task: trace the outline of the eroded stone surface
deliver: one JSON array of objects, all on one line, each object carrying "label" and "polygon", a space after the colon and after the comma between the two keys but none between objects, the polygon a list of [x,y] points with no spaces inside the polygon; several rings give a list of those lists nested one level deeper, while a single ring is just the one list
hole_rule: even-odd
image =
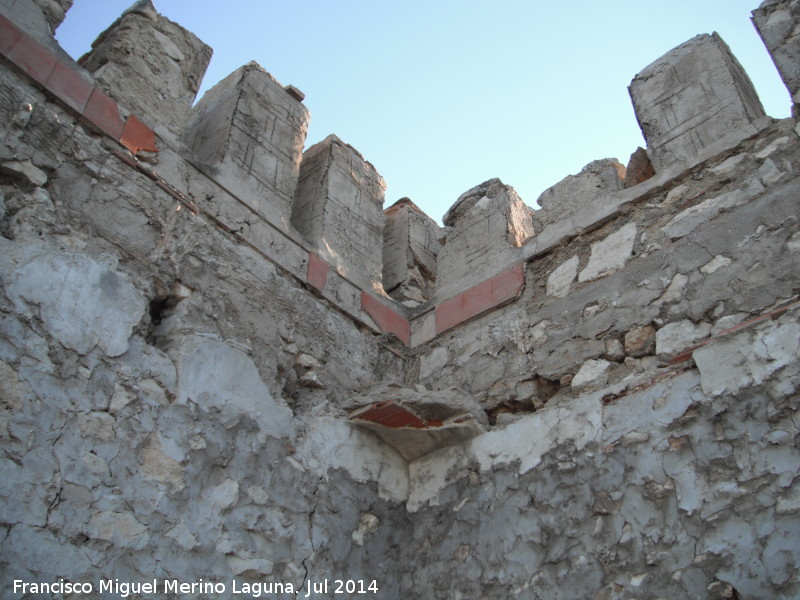
[{"label": "eroded stone surface", "polygon": [[430,300],[433,296],[437,273],[437,258],[440,247],[441,228],[429,217],[408,199],[402,199],[385,211],[386,223],[384,234],[383,259],[383,287],[392,298],[402,302],[417,304]]},{"label": "eroded stone surface", "polygon": [[[93,42],[92,50],[78,61],[91,73],[102,88],[168,138],[177,137],[195,98],[212,53],[211,49],[193,34],[159,14],[149,1],[136,3]],[[148,81],[146,86],[141,86],[140,81]]]},{"label": "eroded stone surface", "polygon": [[363,289],[371,290],[382,285],[382,260],[385,217],[382,208],[384,199],[385,183],[374,167],[353,148],[332,135],[305,151],[301,166],[300,178],[293,206],[291,222],[306,238],[326,261],[335,266],[338,271]]},{"label": "eroded stone surface", "polygon": [[117,356],[128,350],[128,340],[134,327],[144,315],[146,302],[124,275],[86,255],[79,253],[67,254],[45,249],[26,249],[26,254],[15,254],[6,241],[3,262],[7,296],[23,314],[40,316],[49,332],[68,348],[84,355],[97,345],[109,356]]},{"label": "eroded stone surface", "polygon": [[675,163],[689,164],[706,147],[724,140],[732,146],[756,131],[756,121],[764,116],[764,111],[750,80],[723,40],[715,33],[711,35],[700,35],[675,48],[637,74],[629,88],[638,120],[648,144],[648,154],[657,173]]},{"label": "eroded stone surface", "polygon": [[576,175],[570,175],[554,186],[548,189],[539,196],[537,203],[542,210],[535,215],[544,222],[549,223],[566,218],[571,218],[576,214],[604,195],[609,195],[623,188],[626,171],[625,167],[616,159],[610,158],[591,162],[587,165]]},{"label": "eroded stone surface", "polygon": [[800,64],[799,34],[797,24],[800,13],[800,4],[795,0],[767,0],[753,11],[753,21],[773,60],[796,106],[800,101],[800,76],[797,69]]},{"label": "eroded stone surface", "polygon": [[531,211],[523,202],[512,187],[505,185],[498,179],[491,179],[463,193],[443,217],[443,224],[454,229],[448,232],[437,260],[437,272],[436,297],[441,300],[451,297],[489,278],[511,262],[517,248],[534,235]]},{"label": "eroded stone surface", "polygon": [[578,275],[579,282],[589,281],[610,274],[624,267],[632,252],[637,230],[636,223],[629,223],[607,237],[603,240],[592,245],[590,258],[588,264]]},{"label": "eroded stone surface", "polygon": [[258,64],[251,62],[233,72],[207,92],[191,110],[182,137],[198,166],[233,193],[261,216],[282,229],[288,229],[294,196],[300,172],[300,163],[309,121],[309,113],[305,106],[289,95],[281,84]]}]

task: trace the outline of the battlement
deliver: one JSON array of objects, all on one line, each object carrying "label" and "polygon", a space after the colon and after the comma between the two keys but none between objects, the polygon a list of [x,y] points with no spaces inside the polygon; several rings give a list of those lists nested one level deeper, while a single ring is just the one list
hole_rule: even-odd
[{"label": "battlement", "polygon": [[[7,125],[0,148],[0,435],[5,443],[0,462],[0,569],[16,578],[88,580],[114,577],[293,581],[296,589],[313,578],[371,577],[380,563],[384,597],[505,598],[542,589],[541,597],[793,597],[800,590],[797,527],[798,376],[800,128],[797,123],[799,0],[767,0],[752,16],[794,100],[795,116],[779,121],[767,117],[744,70],[718,34],[700,35],[673,49],[635,75],[628,90],[648,148],[634,150],[627,163],[600,158],[542,192],[534,210],[506,183],[492,178],[462,193],[438,224],[406,197],[384,209],[385,183],[374,165],[336,134],[305,148],[310,115],[302,92],[250,61],[195,100],[212,49],[143,0],[122,14],[76,63],[51,38],[71,0],[0,1],[0,114]],[[53,573],[32,557],[53,556]]]},{"label": "battlement", "polygon": [[[382,210],[385,184],[373,166],[351,147],[333,135],[303,152],[309,117],[301,92],[292,86],[283,86],[255,62],[244,65],[212,88],[191,107],[212,51],[189,31],[159,15],[149,0],[136,3],[102,34],[79,63],[84,69],[47,57],[46,75],[25,57],[16,60],[44,86],[105,133],[117,139],[133,153],[149,152],[148,169],[191,199],[198,211],[211,213],[224,227],[260,247],[273,236],[290,242],[296,250],[286,256],[312,254],[356,290],[334,296],[345,311],[386,332],[353,299],[367,293],[383,298],[377,303],[393,313],[392,322],[408,321],[412,343],[423,343],[442,330],[432,326],[430,315],[455,310],[467,320],[511,299],[504,292],[476,301],[470,299],[501,273],[603,223],[623,205],[649,195],[653,177],[662,183],[753,136],[769,123],[746,74],[718,35],[701,35],[674,49],[635,76],[629,91],[649,148],[632,153],[627,169],[615,159],[596,161],[542,193],[537,211],[527,207],[512,188],[495,179],[464,192],[444,217],[444,231],[419,210]],[[308,257],[294,264],[262,247],[270,258],[307,280]],[[774,3],[753,13],[763,29],[783,16]],[[201,191],[190,176],[186,170],[198,169],[219,191]],[[34,5],[30,16],[10,15],[25,23],[44,23],[47,17]],[[773,33],[768,42],[773,53],[781,53],[778,33]],[[579,274],[579,284],[594,277],[595,265]],[[463,317],[440,317],[450,327]],[[21,52],[8,48],[11,60]],[[180,179],[169,171],[182,170]]]}]

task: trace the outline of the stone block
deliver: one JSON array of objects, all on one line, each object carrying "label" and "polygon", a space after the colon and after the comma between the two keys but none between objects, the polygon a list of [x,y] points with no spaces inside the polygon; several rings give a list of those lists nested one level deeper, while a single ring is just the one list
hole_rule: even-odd
[{"label": "stone block", "polygon": [[72,0],[29,0],[22,2],[18,0],[0,0],[0,13],[38,42],[48,48],[60,58],[71,62],[72,60],[53,37],[53,33],[63,20],[67,11],[72,4]]},{"label": "stone block", "polygon": [[492,179],[465,192],[447,212],[443,220],[445,226],[452,227],[438,256],[436,297],[440,299],[450,298],[488,279],[514,262],[518,254],[517,249],[527,240],[535,235],[531,209],[525,205],[513,188],[504,184],[498,179]]},{"label": "stone block", "polygon": [[383,237],[385,216],[382,209],[385,187],[384,181],[372,165],[357,151],[333,135],[307,149],[303,156],[299,180],[290,222],[315,249],[317,253],[339,273],[363,289],[381,289]]},{"label": "stone block", "polygon": [[[701,375],[701,387],[708,396],[716,396],[724,394],[737,394],[741,389],[762,383],[780,370],[798,359],[798,339],[800,339],[800,324],[797,315],[791,313],[775,321],[769,321],[753,330],[745,330],[719,340],[695,351],[693,356]],[[785,377],[790,380],[791,375]]]},{"label": "stone block", "polygon": [[748,202],[765,190],[757,180],[750,182],[746,188],[738,188],[689,207],[676,215],[665,225],[661,228],[664,234],[668,236],[673,241],[687,235],[708,221],[716,217],[723,212]]},{"label": "stone block", "polygon": [[[793,105],[797,106],[800,102],[800,0],[767,0],[752,12],[752,20],[784,82],[792,98]],[[798,114],[796,108],[793,113]]]},{"label": "stone block", "polygon": [[635,223],[629,223],[600,241],[592,244],[590,258],[588,264],[578,275],[578,279],[581,283],[606,276],[623,268],[627,261],[631,257],[637,229]]},{"label": "stone block", "polygon": [[702,322],[696,324],[689,320],[684,320],[667,324],[656,332],[656,353],[659,360],[666,363],[681,352],[686,350],[708,336],[711,332],[712,328],[710,324]]},{"label": "stone block", "polygon": [[646,151],[640,147],[631,154],[625,171],[624,180],[624,188],[632,187],[652,177],[655,172]]},{"label": "stone block", "polygon": [[384,233],[383,260],[383,283],[385,291],[394,299],[403,302],[421,303],[431,299],[436,278],[436,262],[440,247],[441,227],[407,198],[403,198],[385,211],[386,221]]},{"label": "stone block", "polygon": [[636,326],[626,333],[624,339],[624,345],[626,354],[635,358],[639,358],[653,353],[655,349],[655,340],[656,330],[652,325]]},{"label": "stone block", "polygon": [[34,0],[34,4],[38,6],[51,29],[54,32],[63,21],[67,12],[73,4],[73,0]]},{"label": "stone block", "polygon": [[199,88],[213,50],[193,34],[159,14],[149,0],[144,0],[135,4],[96,39],[90,52],[79,59],[79,64],[92,73],[99,87],[154,128],[160,136],[177,139]]},{"label": "stone block", "polygon": [[191,111],[186,124],[183,139],[198,167],[269,221],[284,230],[288,230],[293,198],[296,190],[309,119],[308,109],[285,91],[283,86],[255,62],[250,62],[232,73],[208,91]]},{"label": "stone block", "polygon": [[601,389],[608,383],[608,374],[612,363],[602,359],[590,359],[584,363],[571,381],[571,389],[577,393],[587,393]]},{"label": "stone block", "polygon": [[548,277],[546,285],[546,294],[558,297],[565,297],[569,292],[571,284],[575,279],[577,275],[579,261],[577,256],[573,256],[553,270]]},{"label": "stone block", "polygon": [[569,176],[545,191],[540,195],[537,201],[542,210],[536,214],[544,223],[552,223],[562,219],[569,219],[600,196],[607,195],[624,188],[624,180],[626,173],[625,167],[614,158],[608,158],[594,161],[586,165],[578,174]]},{"label": "stone block", "polygon": [[655,171],[659,172],[674,164],[691,166],[706,147],[716,143],[732,147],[757,131],[759,119],[766,115],[748,76],[719,35],[715,34],[697,36],[672,50],[651,64],[634,77],[629,88],[637,119],[647,142],[649,156]]}]

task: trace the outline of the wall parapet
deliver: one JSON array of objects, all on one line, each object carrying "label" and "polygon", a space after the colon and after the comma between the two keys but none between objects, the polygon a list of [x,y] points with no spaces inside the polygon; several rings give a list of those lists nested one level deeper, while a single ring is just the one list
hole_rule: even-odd
[{"label": "wall parapet", "polygon": [[[308,112],[299,101],[300,96],[290,93],[257,65],[251,64],[244,67],[219,84],[198,103],[183,135],[198,166],[210,180],[221,183],[228,195],[250,207],[264,223],[254,224],[248,216],[233,216],[241,212],[216,200],[199,210],[209,210],[231,231],[264,241],[275,234],[265,234],[273,226],[302,250],[303,259],[298,262],[306,272],[296,274],[306,281],[313,281],[312,287],[325,293],[337,288],[335,300],[347,313],[359,318],[364,318],[362,292],[372,294],[382,286],[381,266],[361,264],[359,259],[351,265],[342,263],[340,256],[359,256],[371,260],[380,255],[366,248],[382,245],[384,216],[376,212],[375,226],[365,224],[365,231],[375,229],[375,235],[353,235],[348,224],[338,240],[368,239],[367,246],[354,254],[343,246],[341,251],[327,256],[330,243],[318,243],[334,233],[325,233],[314,223],[329,218],[331,232],[336,231],[335,221],[352,224],[354,215],[365,215],[363,207],[382,204],[382,196],[375,196],[374,201],[347,209],[341,200],[333,200],[334,209],[313,209],[308,199],[334,197],[342,182],[329,182],[329,192],[318,189],[297,194],[306,200],[298,203],[295,190],[300,180],[310,181],[309,177],[302,178],[299,150],[304,140],[308,119]],[[750,116],[747,125],[736,126],[737,140],[712,138],[691,154],[691,160],[671,163],[657,160],[655,174],[631,187],[621,186],[584,201],[558,218],[555,206],[546,211],[550,216],[538,225],[538,232],[529,225],[524,236],[493,260],[487,261],[487,267],[496,272],[515,264],[529,262],[562,245],[565,241],[597,228],[631,204],[642,201],[718,155],[728,151],[743,139],[756,135],[772,122],[755,105],[741,109]],[[173,124],[158,134],[135,115],[119,105],[92,83],[90,75],[61,62],[7,19],[3,19],[3,51],[9,59],[68,106],[82,115],[92,125],[119,142],[133,153],[158,151],[157,139],[161,136],[170,147],[174,144],[175,125],[181,118],[167,118]],[[441,332],[443,327],[426,325],[431,310],[438,315],[451,314],[446,329],[491,309],[489,305],[476,312],[466,310],[458,320],[451,311],[456,298],[463,300],[470,295],[459,291],[459,286],[464,286],[463,278],[457,277],[460,252],[453,250],[457,232],[451,231],[445,237],[444,252],[438,252],[435,299],[416,298],[417,308],[398,305],[392,311],[396,316],[395,321],[404,320],[408,323],[399,329],[424,332],[410,335],[406,343],[413,345],[421,340],[430,340],[430,331]],[[246,115],[269,115],[276,102],[298,108],[297,123],[283,129],[288,134],[279,140],[236,141],[236,120],[241,118],[252,119]],[[710,60],[721,69],[732,69],[734,85],[750,85],[748,81],[723,42],[716,36],[701,36],[667,54],[659,61],[668,63],[673,55],[681,58],[679,64],[686,64],[688,54],[701,52],[704,60]],[[168,29],[168,37],[185,39],[194,47],[202,44],[181,28],[163,19],[148,2],[144,8],[128,11],[120,18],[153,21]],[[248,182],[260,179],[251,167],[240,175],[241,165],[231,161],[237,156],[244,159],[251,152],[262,152],[263,156],[256,160],[254,154],[246,162],[270,173],[282,172],[270,167],[274,159],[285,163],[287,176],[270,183],[267,179],[253,187]],[[114,47],[124,42],[113,39],[121,21],[107,31],[98,47],[109,47],[93,59],[89,56],[84,60],[89,65],[94,60],[108,64],[117,62]],[[471,289],[480,289],[493,279],[483,268],[469,270]],[[651,79],[637,76],[631,86],[634,103],[640,112],[648,107],[638,80]],[[489,233],[486,239],[487,249],[492,249],[496,235],[505,236],[516,228],[510,221],[494,234]],[[207,57],[185,78],[197,82],[207,62]],[[265,110],[244,107],[258,98],[266,98]],[[514,208],[509,219],[530,219],[528,212]],[[163,153],[160,160],[171,169],[180,161]],[[289,224],[290,212],[293,223],[305,231],[306,240],[302,241]],[[253,77],[263,80],[258,89],[243,89]],[[123,65],[119,68],[129,68],[138,76],[143,76],[139,62],[129,66]],[[155,107],[148,105],[145,109],[151,119],[157,117]],[[279,263],[285,259],[272,251],[270,259]],[[332,264],[335,268],[328,274],[321,261]],[[640,121],[650,123],[657,117],[639,116]],[[393,300],[384,297],[379,304],[392,306]],[[210,49],[203,45],[200,57],[210,55]],[[264,202],[263,186],[267,186],[269,198]],[[755,94],[742,92],[739,97],[751,98]],[[706,45],[712,47],[713,52],[697,49]],[[184,99],[178,112],[188,110]],[[475,239],[473,234],[463,234],[464,239]],[[657,61],[647,69],[653,70],[661,63]],[[726,98],[727,88],[716,96]],[[334,272],[338,272],[336,283],[330,278]],[[350,210],[351,217],[345,218],[344,210]],[[494,306],[499,306],[509,300],[504,298]],[[261,198],[254,206],[250,200],[254,198]],[[621,181],[623,168],[617,166]],[[187,190],[188,197],[199,196]],[[534,220],[542,217],[533,211]],[[690,68],[686,77],[694,77]],[[338,289],[352,287],[346,293]],[[215,121],[213,127],[210,119],[213,114]],[[464,204],[461,198],[455,205]],[[327,278],[320,278],[324,270]],[[276,114],[285,114],[284,108]],[[357,155],[358,162],[364,158]]]}]

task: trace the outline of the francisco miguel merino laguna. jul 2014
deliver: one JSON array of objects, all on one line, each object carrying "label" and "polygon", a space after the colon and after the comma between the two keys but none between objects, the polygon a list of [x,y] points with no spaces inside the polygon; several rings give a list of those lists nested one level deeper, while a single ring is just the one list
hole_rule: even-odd
[{"label": "francisco miguel merino laguna. jul 2014", "polygon": [[[133,594],[158,593],[160,588],[163,593],[199,594],[222,594],[228,592],[228,587],[225,583],[199,580],[195,582],[181,582],[177,580],[163,580],[160,587],[158,579],[145,582],[124,582],[115,580],[101,580],[98,585],[98,593],[113,593],[125,598]],[[26,582],[14,579],[13,586],[13,593],[50,594],[89,594],[95,591],[93,582],[70,582],[63,579],[56,582]],[[358,580],[334,580],[332,583],[325,579],[318,582],[307,581],[304,597],[308,598],[313,593],[356,594],[374,594],[379,591],[376,579],[369,582]],[[301,592],[290,582],[238,582],[234,579],[231,583],[230,592],[234,594],[245,594],[255,598],[268,594]]]}]

